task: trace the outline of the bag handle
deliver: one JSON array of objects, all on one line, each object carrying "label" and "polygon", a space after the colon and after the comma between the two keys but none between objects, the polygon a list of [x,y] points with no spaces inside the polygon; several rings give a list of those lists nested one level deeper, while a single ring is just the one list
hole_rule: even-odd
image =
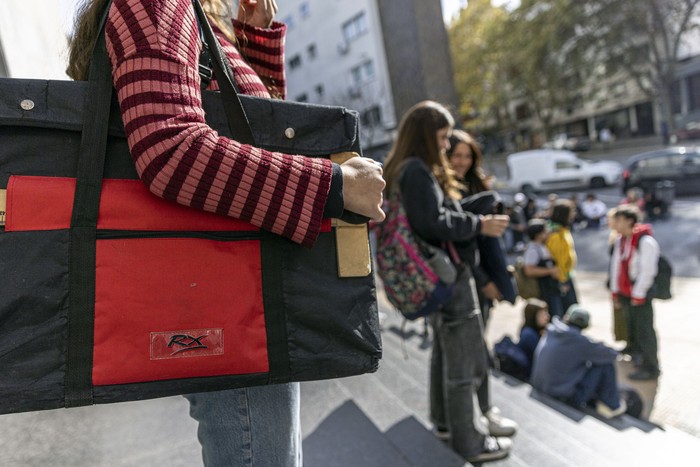
[{"label": "bag handle", "polygon": [[199,0],[192,0],[199,25],[207,42],[203,41],[203,51],[211,55],[215,74],[224,103],[224,108],[231,134],[239,143],[255,145],[255,139],[248,119],[239,97],[231,69],[228,61],[216,37]]},{"label": "bag handle", "polygon": [[96,247],[96,228],[106,153],[109,117],[113,90],[110,65],[104,38],[104,28],[111,1],[107,5],[101,21],[100,32],[92,54],[88,80],[88,87],[77,167],[76,184],[70,230],[69,287],[67,318],[67,329],[66,371],[64,382],[66,408],[93,404],[92,372],[93,360]]},{"label": "bag handle", "polygon": [[[70,240],[68,320],[65,385],[65,407],[93,405],[92,368],[93,362],[96,247],[97,222],[106,155],[109,118],[113,92],[111,66],[106,50],[105,27],[112,1],[108,1],[104,9],[91,59],[88,78],[88,92],[84,107],[84,117],[76,174],[76,185],[69,236]],[[219,84],[231,133],[240,143],[255,145],[252,130],[235,87],[231,71],[199,0],[192,0],[198,21],[207,39],[207,45],[212,56],[217,79]]]}]

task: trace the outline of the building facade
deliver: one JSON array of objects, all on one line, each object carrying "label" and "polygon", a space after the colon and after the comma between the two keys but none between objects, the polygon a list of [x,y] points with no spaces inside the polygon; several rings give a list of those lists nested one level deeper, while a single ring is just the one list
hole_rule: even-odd
[{"label": "building facade", "polygon": [[287,24],[286,59],[288,99],[292,100],[330,105],[340,105],[359,111],[361,116],[361,136],[365,154],[380,160],[386,155],[400,118],[407,109],[421,100],[435,99],[457,109],[457,97],[453,82],[448,42],[440,2],[421,2],[414,0],[287,0],[279,3],[278,19]]},{"label": "building facade", "polygon": [[0,5],[0,76],[18,78],[57,79],[69,79],[65,73],[68,41],[66,23],[68,19],[56,1],[36,0],[1,0]]},{"label": "building facade", "polygon": [[[402,114],[419,101],[430,99],[438,101],[449,107],[456,116],[459,105],[454,85],[449,46],[440,2],[415,0],[287,0],[278,3],[277,19],[287,24],[286,65],[289,100],[331,105],[341,105],[358,111],[361,116],[361,139],[365,155],[382,159],[388,151]],[[70,0],[1,0],[0,5],[0,75],[21,78],[66,79],[67,39],[76,3]],[[233,12],[237,1],[231,0]]]}]

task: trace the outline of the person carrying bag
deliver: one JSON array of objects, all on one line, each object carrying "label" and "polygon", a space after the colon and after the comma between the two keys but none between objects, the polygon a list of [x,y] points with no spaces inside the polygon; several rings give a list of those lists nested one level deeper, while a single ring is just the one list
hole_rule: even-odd
[{"label": "person carrying bag", "polygon": [[[0,140],[0,186],[7,193],[6,224],[0,232],[1,272],[5,279],[0,305],[1,333],[17,345],[0,356],[7,378],[0,385],[0,410],[5,413],[188,394],[207,465],[301,465],[298,381],[338,377],[375,371],[381,352],[375,292],[370,263],[348,265],[340,250],[347,238],[367,240],[366,220],[381,220],[382,167],[367,158],[349,156],[360,152],[356,114],[343,109],[269,101],[270,93],[284,95],[283,48],[284,25],[271,21],[277,8],[274,0],[240,2],[238,20],[230,24],[215,12],[224,10],[224,1],[204,1],[208,16],[195,0],[91,0],[81,10],[71,50],[70,75],[87,83],[0,79]],[[109,113],[113,85],[116,90],[120,111]],[[332,153],[344,153],[340,165],[328,160]],[[106,12],[105,41],[99,25]],[[201,92],[207,86],[222,93]],[[212,32],[207,16],[215,20]]]}]

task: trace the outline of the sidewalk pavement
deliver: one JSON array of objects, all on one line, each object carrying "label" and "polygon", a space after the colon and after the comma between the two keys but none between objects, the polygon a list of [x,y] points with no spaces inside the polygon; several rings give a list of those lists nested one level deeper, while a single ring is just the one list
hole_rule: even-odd
[{"label": "sidewalk pavement", "polygon": [[[662,426],[669,425],[700,438],[700,400],[697,396],[697,389],[700,385],[697,357],[700,353],[700,314],[696,309],[700,278],[673,277],[673,299],[666,301],[654,300],[655,325],[659,343],[659,357],[662,373],[657,382],[639,382],[627,380],[626,376],[631,370],[629,362],[618,362],[618,377],[621,382],[637,388],[645,402],[644,415],[652,422]],[[612,308],[609,293],[605,285],[605,273],[589,272],[578,272],[575,281],[580,302],[591,314],[591,325],[585,332],[593,338],[620,350],[625,343],[613,341]],[[523,301],[519,301],[514,305],[502,301],[492,312],[487,331],[487,340],[491,346],[504,335],[509,334],[517,339],[522,321]]]}]

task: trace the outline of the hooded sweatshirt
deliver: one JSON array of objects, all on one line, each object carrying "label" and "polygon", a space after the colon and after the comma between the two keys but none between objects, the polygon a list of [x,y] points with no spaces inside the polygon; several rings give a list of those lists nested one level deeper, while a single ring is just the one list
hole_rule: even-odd
[{"label": "hooded sweatshirt", "polygon": [[531,383],[534,388],[553,397],[566,399],[574,395],[576,386],[584,377],[588,369],[593,365],[612,364],[615,360],[617,351],[599,342],[594,342],[581,333],[581,329],[575,326],[566,324],[557,317],[553,317],[552,322],[548,325],[546,334],[540,341],[535,351],[531,379]]}]

